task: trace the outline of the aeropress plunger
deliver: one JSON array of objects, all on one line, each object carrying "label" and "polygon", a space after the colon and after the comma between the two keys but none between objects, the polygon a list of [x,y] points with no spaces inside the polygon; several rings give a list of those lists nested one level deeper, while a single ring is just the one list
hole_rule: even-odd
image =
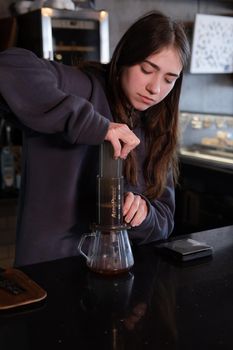
[{"label": "aeropress plunger", "polygon": [[[99,158],[99,174],[97,177],[98,199],[97,206],[97,223],[93,225],[93,233],[89,234],[83,235],[80,241],[78,249],[82,255],[86,257],[87,266],[94,271],[103,274],[117,274],[128,271],[133,265],[134,261],[128,236],[127,230],[129,227],[123,222],[123,195],[124,179],[122,173],[122,158],[114,159],[114,153],[113,148],[110,142],[106,141],[100,145]],[[90,241],[87,255],[83,252],[82,247],[84,241],[89,236]]]}]

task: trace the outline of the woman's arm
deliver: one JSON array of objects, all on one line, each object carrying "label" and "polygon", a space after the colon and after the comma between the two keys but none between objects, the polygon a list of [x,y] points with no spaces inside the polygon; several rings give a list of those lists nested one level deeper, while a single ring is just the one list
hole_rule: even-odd
[{"label": "woman's arm", "polygon": [[174,224],[175,200],[175,196],[174,185],[172,177],[172,172],[170,172],[168,176],[167,184],[163,193],[159,198],[153,201],[149,201],[147,198],[140,194],[130,192],[128,195],[128,202],[126,197],[124,208],[124,213],[126,220],[134,225],[129,231],[129,237],[137,244],[144,244],[162,239],[167,239],[173,230]]},{"label": "woman's arm", "polygon": [[0,53],[0,93],[12,111],[23,125],[34,131],[47,134],[60,133],[64,136],[69,143],[76,144],[100,144],[106,139],[112,143],[115,151],[115,156],[125,158],[129,152],[139,144],[139,140],[127,126],[122,124],[110,123],[109,119],[111,114],[106,96],[101,85],[96,78],[92,80],[85,74],[76,68],[41,59],[31,52],[27,50],[19,48],[12,48]]},{"label": "woman's arm", "polygon": [[[22,124],[35,131],[48,134],[57,133],[64,133],[67,140],[71,143],[81,143],[84,141],[83,137],[89,140],[90,144],[96,144],[101,142],[104,138],[108,129],[109,123],[108,119],[104,117],[94,110],[92,103],[88,102],[92,87],[90,81],[86,75],[74,68],[64,73],[65,77],[55,67],[51,62],[39,58],[31,52],[20,48],[13,48],[0,53],[0,93],[9,106],[12,111],[19,119]],[[65,85],[70,78],[72,87],[76,81],[76,94],[67,93],[65,90]]]}]

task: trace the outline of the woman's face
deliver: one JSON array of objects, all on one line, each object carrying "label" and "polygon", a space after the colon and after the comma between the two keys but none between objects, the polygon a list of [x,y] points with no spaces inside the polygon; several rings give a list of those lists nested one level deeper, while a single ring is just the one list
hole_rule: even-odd
[{"label": "woman's face", "polygon": [[177,51],[174,47],[166,47],[158,53],[153,54],[142,62],[133,66],[124,68],[121,77],[121,84],[123,91],[131,105],[136,109],[140,111],[144,111],[150,107],[157,104],[167,96],[172,89],[181,72],[182,68],[181,60]]}]

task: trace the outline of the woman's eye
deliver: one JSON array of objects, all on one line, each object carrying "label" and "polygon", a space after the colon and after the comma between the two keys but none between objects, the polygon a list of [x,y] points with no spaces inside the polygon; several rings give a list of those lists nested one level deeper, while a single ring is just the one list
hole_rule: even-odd
[{"label": "woman's eye", "polygon": [[150,74],[153,73],[153,69],[147,65],[146,64],[142,64],[144,65],[141,65],[141,71],[146,74]]},{"label": "woman's eye", "polygon": [[172,84],[176,81],[172,80],[171,80],[167,78],[165,80],[168,84]]}]

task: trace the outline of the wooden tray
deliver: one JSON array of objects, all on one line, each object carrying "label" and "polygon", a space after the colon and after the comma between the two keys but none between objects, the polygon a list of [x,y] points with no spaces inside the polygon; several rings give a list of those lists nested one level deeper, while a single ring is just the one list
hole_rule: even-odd
[{"label": "wooden tray", "polygon": [[16,283],[25,290],[22,293],[15,295],[4,289],[0,287],[0,310],[7,310],[13,308],[38,302],[46,298],[47,292],[41,288],[38,284],[31,279],[23,272],[17,269],[11,268],[5,270],[2,274],[5,277]]}]

